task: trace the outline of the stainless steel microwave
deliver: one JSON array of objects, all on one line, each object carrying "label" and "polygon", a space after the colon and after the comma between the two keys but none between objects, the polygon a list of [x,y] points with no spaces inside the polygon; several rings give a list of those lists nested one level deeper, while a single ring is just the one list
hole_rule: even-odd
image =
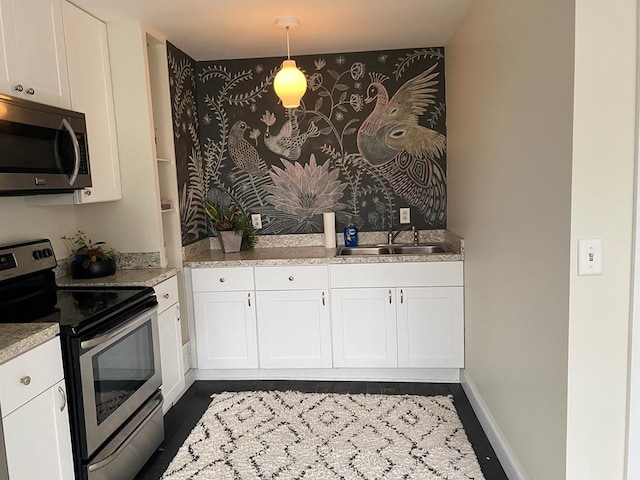
[{"label": "stainless steel microwave", "polygon": [[0,94],[0,195],[28,195],[44,193],[63,193],[91,186],[91,180],[85,118],[83,113],[37,103]]}]

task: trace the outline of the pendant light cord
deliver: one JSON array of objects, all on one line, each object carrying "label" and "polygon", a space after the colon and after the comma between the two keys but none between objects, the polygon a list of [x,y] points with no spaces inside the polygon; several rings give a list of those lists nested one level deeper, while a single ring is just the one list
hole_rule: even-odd
[{"label": "pendant light cord", "polygon": [[287,49],[288,60],[290,60],[290,53],[289,36],[289,26],[286,26],[287,47]]}]

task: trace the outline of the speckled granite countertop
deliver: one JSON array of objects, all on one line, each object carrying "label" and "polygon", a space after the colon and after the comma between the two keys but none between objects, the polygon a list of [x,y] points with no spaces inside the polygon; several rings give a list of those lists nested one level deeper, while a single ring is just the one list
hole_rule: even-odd
[{"label": "speckled granite countertop", "polygon": [[322,247],[276,247],[274,248],[257,248],[251,251],[228,254],[224,254],[221,250],[210,250],[189,256],[184,262],[184,266],[194,268],[216,266],[222,267],[233,266],[268,266],[294,264],[312,265],[341,264],[383,263],[459,261],[463,260],[463,254],[455,253],[420,255],[336,256],[336,250]]},{"label": "speckled granite countertop", "polygon": [[55,280],[59,287],[99,287],[128,286],[154,286],[163,281],[177,274],[177,268],[146,268],[142,269],[118,269],[115,274],[103,277],[90,279],[75,279],[70,276],[64,276]]},{"label": "speckled granite countertop", "polygon": [[10,323],[6,324],[0,324],[0,364],[5,362],[55,337],[59,332],[59,325],[56,323],[37,323],[15,324]]}]

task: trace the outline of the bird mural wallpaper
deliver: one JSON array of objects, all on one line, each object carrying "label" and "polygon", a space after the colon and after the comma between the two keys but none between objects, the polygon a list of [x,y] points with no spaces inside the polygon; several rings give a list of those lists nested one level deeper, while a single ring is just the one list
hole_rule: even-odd
[{"label": "bird mural wallpaper", "polygon": [[400,207],[411,208],[411,223],[421,229],[446,228],[447,185],[446,180],[446,115],[443,47],[294,57],[307,78],[307,90],[298,109],[284,109],[273,91],[273,80],[283,58],[270,58],[196,62],[169,43],[168,48],[183,240],[185,245],[213,234],[203,208],[204,200],[223,206],[235,204],[246,214],[261,213],[263,227],[257,234],[317,233],[323,230],[322,212],[335,212],[339,228],[354,224],[362,231],[382,231],[398,227]]}]

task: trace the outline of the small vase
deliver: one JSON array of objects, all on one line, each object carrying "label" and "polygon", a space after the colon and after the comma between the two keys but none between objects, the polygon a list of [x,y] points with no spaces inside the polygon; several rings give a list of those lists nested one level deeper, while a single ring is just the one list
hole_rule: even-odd
[{"label": "small vase", "polygon": [[75,259],[70,264],[70,269],[72,278],[98,278],[114,274],[116,269],[116,264],[114,259],[104,259],[89,264],[88,268],[83,268],[81,260]]},{"label": "small vase", "polygon": [[239,252],[241,248],[242,238],[242,232],[228,231],[218,231],[218,237],[220,241],[222,249],[225,253],[234,253]]}]

